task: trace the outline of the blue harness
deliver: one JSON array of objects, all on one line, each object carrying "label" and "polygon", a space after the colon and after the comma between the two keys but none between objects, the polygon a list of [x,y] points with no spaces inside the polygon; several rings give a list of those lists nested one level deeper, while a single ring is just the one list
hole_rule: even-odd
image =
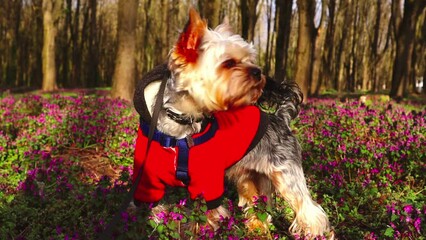
[{"label": "blue harness", "polygon": [[[188,167],[189,151],[191,147],[204,143],[213,138],[215,134],[218,129],[218,124],[216,119],[212,118],[209,129],[203,134],[197,137],[193,138],[189,136],[185,138],[177,139],[174,137],[163,133],[155,129],[153,137],[153,140],[159,143],[162,147],[169,148],[174,147],[178,147],[178,157],[176,173],[176,178],[183,182],[186,185],[188,185],[190,181],[190,177],[188,173]],[[145,123],[141,118],[140,123],[141,129],[144,135],[147,136],[149,131],[149,124]]]}]

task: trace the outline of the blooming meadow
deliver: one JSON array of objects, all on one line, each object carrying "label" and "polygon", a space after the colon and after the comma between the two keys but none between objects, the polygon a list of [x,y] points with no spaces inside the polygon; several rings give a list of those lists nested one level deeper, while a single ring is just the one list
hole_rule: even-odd
[{"label": "blooming meadow", "polygon": [[[127,102],[82,93],[73,96],[55,95],[34,95],[20,96],[6,95],[0,98],[0,239],[95,239],[104,229],[118,209],[131,186],[132,158],[138,121],[138,116]],[[393,102],[378,102],[362,103],[356,100],[340,101],[328,99],[312,99],[303,108],[299,117],[293,122],[293,128],[301,143],[303,150],[304,167],[311,192],[327,213],[339,239],[425,239],[426,233],[426,110],[424,106],[399,105]],[[121,222],[114,227],[114,237],[118,239],[226,239],[292,239],[287,230],[294,214],[283,200],[275,196],[272,208],[265,197],[255,199],[256,205],[250,211],[263,221],[267,221],[269,214],[273,220],[268,232],[247,232],[244,226],[247,217],[238,206],[234,186],[228,186],[228,192],[223,204],[232,212],[232,217],[220,219],[221,225],[215,233],[205,225],[207,210],[203,200],[189,201],[185,191],[173,189],[165,199],[170,209],[166,212],[159,212],[154,219],[147,210],[121,212]],[[187,227],[191,224],[199,227],[199,235],[194,237]]]}]

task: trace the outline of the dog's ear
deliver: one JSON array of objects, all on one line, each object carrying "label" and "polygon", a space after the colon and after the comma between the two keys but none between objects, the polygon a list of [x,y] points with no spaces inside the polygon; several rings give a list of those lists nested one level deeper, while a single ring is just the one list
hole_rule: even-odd
[{"label": "dog's ear", "polygon": [[221,24],[217,26],[214,30],[215,31],[224,34],[228,34],[229,36],[234,35],[234,33],[233,29],[229,23],[229,19],[228,16],[225,16]]},{"label": "dog's ear", "polygon": [[205,32],[207,29],[207,24],[205,20],[200,18],[200,16],[194,8],[191,8],[189,12],[189,19],[183,31],[180,36],[172,54],[174,59],[178,59],[186,63],[192,63],[197,61],[198,55],[198,49],[199,47]]}]

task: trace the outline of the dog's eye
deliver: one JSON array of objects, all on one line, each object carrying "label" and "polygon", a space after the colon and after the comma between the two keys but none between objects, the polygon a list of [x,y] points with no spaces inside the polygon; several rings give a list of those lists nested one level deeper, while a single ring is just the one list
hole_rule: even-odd
[{"label": "dog's eye", "polygon": [[221,64],[224,66],[222,67],[229,68],[227,69],[235,67],[237,63],[236,62],[234,59],[229,59],[227,60]]}]

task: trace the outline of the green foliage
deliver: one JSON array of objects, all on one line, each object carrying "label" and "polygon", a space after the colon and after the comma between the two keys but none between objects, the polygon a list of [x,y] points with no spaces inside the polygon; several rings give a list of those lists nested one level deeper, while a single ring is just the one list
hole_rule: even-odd
[{"label": "green foliage", "polygon": [[[334,221],[334,225],[338,236],[344,236],[350,239],[369,238],[376,236],[390,236],[398,238],[419,238],[425,230],[425,197],[424,193],[425,179],[422,175],[426,168],[424,161],[426,150],[425,141],[426,131],[425,110],[408,112],[402,107],[392,103],[386,104],[371,104],[367,106],[356,101],[339,103],[328,100],[309,105],[302,111],[301,117],[296,125],[303,129],[299,134],[304,151],[304,165],[311,182],[314,192],[322,193],[323,205]],[[419,214],[412,213],[408,218],[397,213],[398,223],[390,217],[389,208],[394,205],[401,206],[414,202],[418,203],[415,209]]]},{"label": "green foliage", "polygon": [[[120,206],[131,185],[133,149],[138,123],[137,115],[125,102],[81,95],[73,96],[52,95],[47,98],[31,95],[19,99],[5,95],[0,102],[0,239],[94,239],[102,231]],[[391,102],[385,105],[372,103],[368,106],[356,101],[342,103],[329,100],[312,99],[302,110],[300,116],[292,125],[302,145],[305,171],[308,183],[315,199],[319,202],[329,216],[338,238],[345,239],[426,239],[426,201],[424,172],[426,168],[426,110],[416,106],[407,108]],[[222,202],[232,215],[228,218],[222,218],[215,232],[206,225],[208,210],[202,198],[192,201],[188,200],[185,189],[167,194],[164,202],[166,209],[154,215],[148,210],[127,211],[122,213],[120,223],[114,228],[114,234],[120,239],[254,239],[262,237],[273,239],[291,239],[288,229],[295,215],[284,200],[276,196],[268,200],[262,196],[254,200],[255,205],[247,212],[236,206],[237,200],[231,194]],[[107,177],[95,174],[83,164],[89,151],[93,150],[95,159],[108,157],[109,163],[119,175]],[[248,232],[245,223],[250,215],[263,222],[272,221],[268,233]],[[200,234],[194,235],[190,226],[198,228]]]}]

